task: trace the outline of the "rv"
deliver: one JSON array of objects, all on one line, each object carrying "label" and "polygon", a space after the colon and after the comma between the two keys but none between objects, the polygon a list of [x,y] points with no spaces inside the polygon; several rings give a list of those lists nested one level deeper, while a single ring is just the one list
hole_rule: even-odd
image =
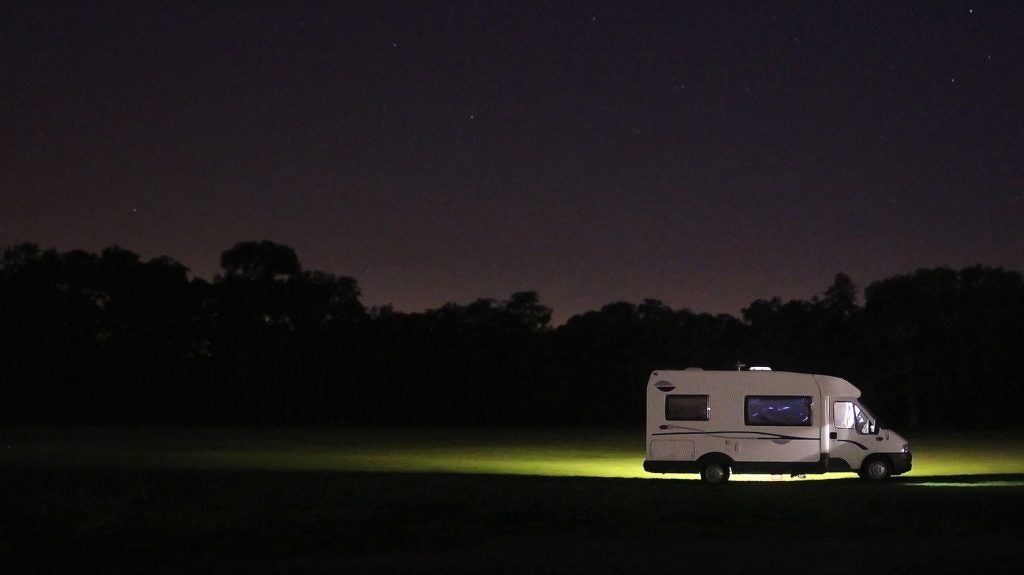
[{"label": "rv", "polygon": [[710,484],[725,483],[732,473],[817,474],[837,471],[856,472],[866,481],[880,481],[911,470],[912,458],[908,443],[899,434],[883,428],[858,399],[860,391],[846,380],[829,376],[755,369],[747,371],[707,371],[691,368],[686,370],[656,371],[651,374],[647,388],[647,440],[644,470],[653,473],[700,473],[701,480]]}]

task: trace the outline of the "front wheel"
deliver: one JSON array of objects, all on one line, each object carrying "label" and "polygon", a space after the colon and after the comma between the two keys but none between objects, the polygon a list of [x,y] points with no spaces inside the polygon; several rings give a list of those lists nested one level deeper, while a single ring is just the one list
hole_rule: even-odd
[{"label": "front wheel", "polygon": [[877,482],[882,481],[890,477],[891,473],[891,464],[886,458],[874,458],[865,462],[859,473],[861,479],[870,482]]},{"label": "front wheel", "polygon": [[703,465],[700,473],[702,482],[713,485],[725,483],[730,478],[730,471],[729,466],[717,461],[713,461]]}]

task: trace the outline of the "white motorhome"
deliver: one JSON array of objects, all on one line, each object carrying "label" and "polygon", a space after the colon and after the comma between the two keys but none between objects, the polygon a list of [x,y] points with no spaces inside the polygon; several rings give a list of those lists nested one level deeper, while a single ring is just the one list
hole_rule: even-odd
[{"label": "white motorhome", "polygon": [[838,471],[857,472],[864,480],[877,481],[909,471],[913,462],[909,446],[903,437],[878,425],[877,421],[859,402],[860,391],[846,380],[829,376],[755,369],[748,371],[706,371],[692,368],[686,370],[656,371],[651,374],[647,388],[647,442],[644,470],[654,473],[700,473],[703,482],[715,484],[727,481],[731,473],[811,474]]}]

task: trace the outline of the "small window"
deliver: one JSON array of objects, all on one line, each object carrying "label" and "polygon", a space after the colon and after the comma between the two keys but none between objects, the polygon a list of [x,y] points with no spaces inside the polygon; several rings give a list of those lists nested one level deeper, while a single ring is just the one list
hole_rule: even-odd
[{"label": "small window", "polygon": [[834,402],[834,424],[837,429],[852,429],[854,425],[854,406],[853,402],[843,401]]},{"label": "small window", "polygon": [[812,426],[812,400],[810,396],[746,396],[745,401],[745,421],[747,425],[758,426]]},{"label": "small window", "polygon": [[709,395],[666,395],[665,414],[666,420],[681,421],[709,421]]}]

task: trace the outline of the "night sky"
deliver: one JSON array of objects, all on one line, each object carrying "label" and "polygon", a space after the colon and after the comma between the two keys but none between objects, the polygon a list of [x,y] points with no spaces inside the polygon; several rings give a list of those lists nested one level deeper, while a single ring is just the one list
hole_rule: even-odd
[{"label": "night sky", "polygon": [[658,298],[675,308],[734,314],[757,298],[806,299],[823,291],[841,270],[861,285],[920,267],[986,265],[1024,269],[1024,2],[593,2],[452,2],[304,2],[260,3],[6,2],[0,15],[0,247],[28,240],[46,247],[95,251],[116,243],[147,258],[169,255],[208,280],[217,272],[219,255],[238,241],[268,239],[294,247],[304,267],[357,278],[366,303],[410,311],[535,289],[559,320],[613,301]]}]

